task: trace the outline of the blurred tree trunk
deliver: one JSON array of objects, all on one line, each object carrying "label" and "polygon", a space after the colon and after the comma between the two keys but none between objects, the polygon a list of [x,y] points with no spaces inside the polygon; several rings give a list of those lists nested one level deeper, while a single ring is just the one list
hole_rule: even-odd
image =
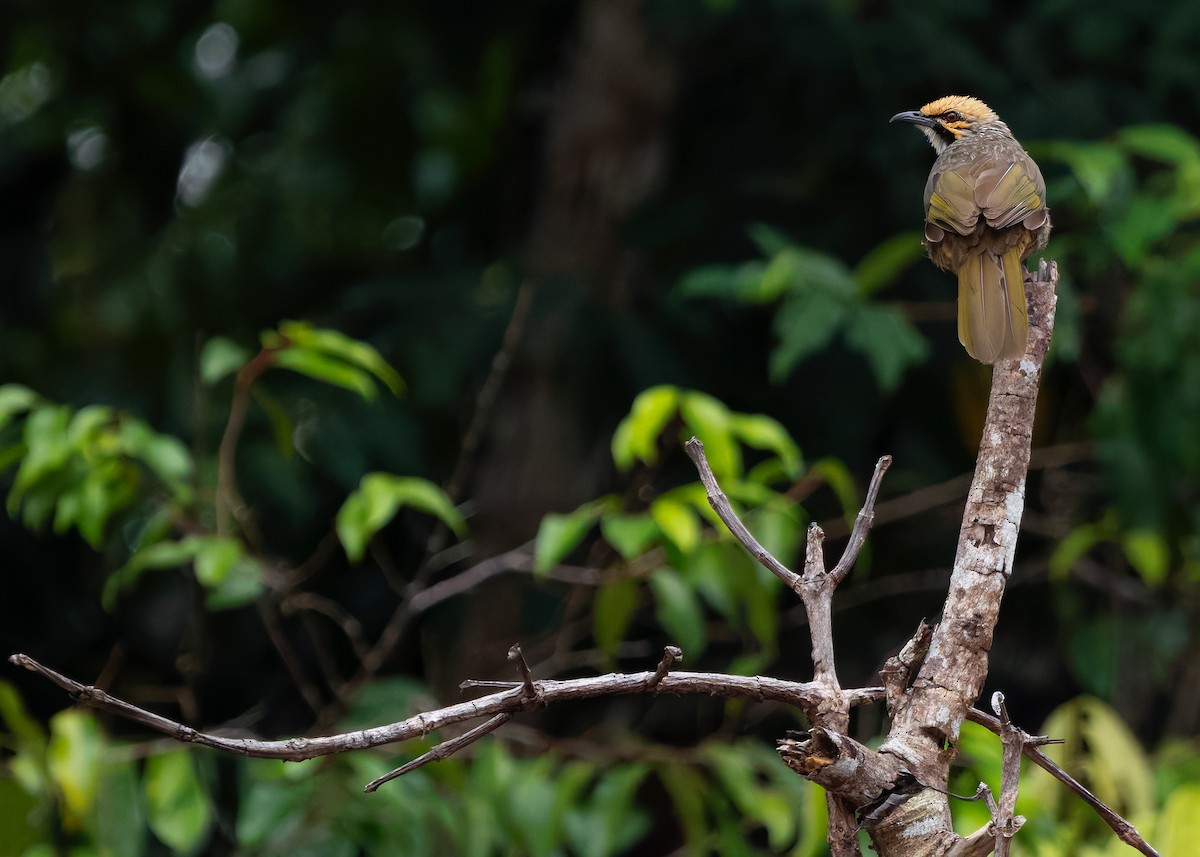
[{"label": "blurred tree trunk", "polygon": [[[626,306],[636,285],[635,268],[620,241],[621,223],[659,187],[667,164],[667,117],[675,89],[674,65],[648,45],[639,0],[591,0],[581,6],[574,43],[564,52],[565,66],[547,105],[543,158],[526,251],[526,278],[534,291],[532,309],[492,412],[488,415],[480,449],[461,492],[476,504],[471,530],[479,555],[494,555],[530,539],[545,513],[568,510],[601,493],[610,468],[607,441],[587,421],[587,386],[571,375],[581,368],[571,351],[580,316],[598,307],[614,309]],[[464,625],[476,631],[458,642],[469,665],[481,642],[509,636],[494,623],[514,621],[519,611],[499,609],[493,600],[486,608],[488,619],[478,615]],[[464,671],[463,659],[452,657],[456,675]]]}]

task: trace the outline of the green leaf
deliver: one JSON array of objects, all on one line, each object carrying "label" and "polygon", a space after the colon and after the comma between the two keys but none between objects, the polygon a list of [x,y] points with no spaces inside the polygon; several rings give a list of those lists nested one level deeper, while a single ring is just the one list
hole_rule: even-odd
[{"label": "green leaf", "polygon": [[175,851],[194,852],[205,839],[211,822],[212,812],[206,793],[197,777],[191,754],[188,750],[177,750],[148,758],[145,765],[144,784],[148,825],[157,838]]},{"label": "green leaf", "polygon": [[1140,267],[1155,244],[1171,235],[1178,224],[1179,215],[1174,206],[1158,195],[1146,193],[1140,193],[1134,196],[1124,214],[1110,225],[1108,232],[1115,247],[1125,263],[1133,269]]},{"label": "green leaf", "polygon": [[670,797],[675,817],[682,827],[689,854],[699,854],[708,853],[705,847],[709,834],[709,826],[703,796],[709,792],[711,787],[706,778],[692,765],[684,762],[672,762],[661,765],[657,770],[658,778]]},{"label": "green leaf", "polygon": [[1073,565],[1099,543],[1113,539],[1116,535],[1118,526],[1115,513],[1109,512],[1097,522],[1080,526],[1071,531],[1067,536],[1059,541],[1052,553],[1048,563],[1050,579],[1054,581],[1066,580]]},{"label": "green leaf", "polygon": [[619,470],[626,471],[636,460],[650,465],[656,461],[658,440],[667,424],[676,411],[680,392],[674,387],[664,385],[647,389],[636,397],[629,413],[619,424],[614,434],[611,445],[614,462]]},{"label": "green leaf", "polygon": [[0,385],[0,428],[4,427],[15,415],[29,411],[38,406],[42,401],[38,395],[28,388],[17,384]]},{"label": "green leaf", "polygon": [[632,560],[640,556],[663,535],[654,519],[645,515],[614,515],[605,516],[600,522],[601,532],[607,542],[627,561]]},{"label": "green leaf", "polygon": [[703,544],[687,558],[686,571],[687,578],[704,600],[732,625],[739,621],[738,606],[741,601],[741,589],[745,581],[744,575],[748,572],[748,556],[741,548],[727,540]]},{"label": "green leaf", "polygon": [[336,531],[351,562],[361,561],[371,538],[392,520],[401,507],[410,507],[435,516],[461,538],[466,532],[465,521],[443,490],[427,480],[415,477],[405,477],[377,472],[364,475],[358,488],[344,502],[336,516]]},{"label": "green leaf", "polygon": [[863,305],[852,315],[846,331],[847,343],[866,357],[881,389],[888,391],[894,390],[908,368],[925,360],[929,351],[927,342],[897,310],[891,307],[876,305]]},{"label": "green leaf", "polygon": [[278,399],[271,395],[260,385],[254,385],[251,389],[251,394],[254,400],[262,410],[270,425],[272,437],[278,454],[284,458],[289,458],[294,454],[295,450],[293,439],[295,435],[295,424],[292,417]]},{"label": "green leaf", "polygon": [[703,611],[695,593],[674,569],[660,568],[650,574],[649,584],[655,598],[656,616],[668,635],[668,642],[679,646],[687,657],[695,659],[701,655],[706,644],[706,631]]},{"label": "green leaf", "polygon": [[739,478],[742,471],[741,451],[732,432],[732,415],[723,403],[709,395],[692,391],[680,393],[680,412],[686,425],[703,443],[706,458],[718,480]]},{"label": "green leaf", "polygon": [[186,446],[175,437],[155,432],[142,421],[130,418],[122,418],[118,432],[121,451],[144,464],[162,483],[168,487],[178,502],[185,504],[191,501],[192,492],[190,485],[193,469],[192,458]]},{"label": "green leaf", "polygon": [[223,537],[196,537],[197,548],[195,552],[195,574],[198,582],[207,588],[217,587],[226,580],[232,567],[244,555],[241,543],[235,539]]},{"label": "green leaf", "polygon": [[253,355],[250,351],[227,338],[218,336],[210,339],[205,343],[199,358],[199,372],[202,383],[212,384],[226,376],[235,373],[250,360]]},{"label": "green leaf", "polygon": [[777,228],[763,223],[752,223],[745,228],[749,237],[765,257],[773,257],[787,250],[796,248],[796,244],[788,234]]},{"label": "green leaf", "polygon": [[203,547],[204,537],[190,536],[183,539],[155,542],[135,552],[123,566],[109,576],[102,593],[102,604],[106,610],[113,610],[118,593],[129,587],[147,570],[176,568],[190,562]]},{"label": "green leaf", "polygon": [[16,687],[7,681],[0,681],[0,720],[15,741],[17,751],[39,754],[45,749],[47,738],[45,732],[38,721],[29,714]]},{"label": "green leaf", "polygon": [[138,763],[131,759],[107,762],[103,765],[95,810],[96,839],[101,854],[120,855],[124,857],[138,857],[144,852],[147,839],[145,835],[146,820],[143,813],[139,790]]},{"label": "green leaf", "polygon": [[368,373],[356,367],[316,351],[297,347],[290,347],[275,352],[273,365],[297,372],[319,381],[341,387],[356,393],[365,400],[372,401],[377,397],[378,392]]},{"label": "green leaf", "polygon": [[1170,556],[1169,547],[1161,535],[1155,531],[1147,529],[1138,529],[1127,532],[1122,539],[1122,546],[1130,563],[1147,584],[1158,586],[1165,582],[1169,568]]},{"label": "green leaf", "polygon": [[630,577],[605,585],[597,592],[593,608],[593,619],[594,635],[597,647],[606,654],[611,655],[615,653],[617,647],[623,640],[633,615],[638,605],[640,588],[637,582]]},{"label": "green leaf", "polygon": [[921,232],[911,231],[893,236],[875,247],[864,256],[856,267],[853,274],[858,294],[862,296],[868,296],[893,282],[902,271],[925,255]]},{"label": "green leaf", "polygon": [[23,434],[26,450],[14,479],[8,502],[9,513],[14,515],[25,492],[38,481],[51,474],[63,470],[72,453],[67,434],[72,412],[67,406],[45,406],[31,412],[25,423]]},{"label": "green leaf", "polygon": [[1117,140],[1120,146],[1130,153],[1161,162],[1178,166],[1200,161],[1200,141],[1195,137],[1179,126],[1165,123],[1130,126],[1120,130],[1117,135]]},{"label": "green leaf", "polygon": [[104,739],[93,715],[69,708],[56,714],[50,720],[50,738],[47,758],[49,771],[62,797],[65,818],[64,823],[68,829],[79,829],[91,811],[95,801],[99,780],[100,763],[104,750]]},{"label": "green leaf", "polygon": [[1128,161],[1119,148],[1109,143],[1089,143],[1057,141],[1030,146],[1039,161],[1056,160],[1067,164],[1094,206],[1103,207],[1110,201],[1118,187],[1129,184],[1131,173]]},{"label": "green leaf", "polygon": [[650,506],[650,514],[659,529],[682,554],[686,555],[692,553],[700,542],[701,527],[693,507],[664,495],[656,499]]},{"label": "green leaf", "polygon": [[46,801],[25,789],[17,779],[6,776],[0,778],[0,829],[4,835],[3,850],[0,854],[27,857],[56,857],[54,850],[45,841],[46,833],[36,821],[44,811]]},{"label": "green leaf", "polygon": [[391,365],[387,363],[375,348],[367,343],[354,339],[334,330],[315,328],[306,322],[284,321],[279,326],[280,333],[295,345],[327,355],[350,365],[366,371],[373,375],[397,397],[404,392],[404,383],[401,377]]},{"label": "green leaf", "polygon": [[634,803],[638,788],[650,769],[641,763],[614,767],[606,771],[584,805],[580,807],[578,801],[575,808],[563,820],[573,852],[585,857],[604,857],[624,853],[647,832],[650,826],[649,817]]},{"label": "green leaf", "polygon": [[770,374],[773,381],[781,381],[809,356],[825,348],[842,326],[847,313],[847,301],[842,297],[823,292],[806,292],[789,297],[780,307],[774,319],[773,327],[779,343],[772,352],[770,360]]},{"label": "green leaf", "polygon": [[1176,788],[1167,798],[1156,824],[1154,842],[1163,855],[1184,855],[1190,853],[1200,839],[1200,784],[1190,783]]},{"label": "green leaf", "polygon": [[714,298],[737,299],[743,301],[757,300],[761,291],[760,286],[766,266],[758,259],[735,266],[723,265],[714,265],[697,268],[685,275],[676,288],[676,293],[685,298]]},{"label": "green leaf", "polygon": [[778,456],[785,472],[791,478],[799,477],[802,467],[801,455],[798,447],[785,428],[776,420],[763,414],[733,414],[730,420],[730,427],[734,435],[743,443],[754,448],[771,451]]},{"label": "green leaf", "polygon": [[590,502],[568,514],[548,514],[542,519],[535,543],[535,556],[534,569],[536,574],[543,575],[563,561],[580,543],[589,532],[601,514],[601,508]]}]

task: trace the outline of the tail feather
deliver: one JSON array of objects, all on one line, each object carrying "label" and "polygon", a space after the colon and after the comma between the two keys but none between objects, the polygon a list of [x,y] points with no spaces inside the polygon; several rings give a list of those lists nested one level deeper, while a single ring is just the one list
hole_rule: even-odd
[{"label": "tail feather", "polygon": [[969,257],[959,272],[958,323],[959,340],[971,356],[983,363],[989,364],[1005,359],[1019,359],[1024,355],[1028,336],[1027,306],[1024,291],[1024,269],[1018,248],[1012,248],[1001,255],[986,251]]}]

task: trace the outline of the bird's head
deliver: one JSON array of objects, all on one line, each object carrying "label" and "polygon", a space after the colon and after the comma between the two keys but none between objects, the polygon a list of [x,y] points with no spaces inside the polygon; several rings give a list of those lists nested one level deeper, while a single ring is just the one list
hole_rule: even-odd
[{"label": "bird's head", "polygon": [[914,124],[925,134],[934,148],[939,154],[956,141],[973,133],[981,126],[998,122],[998,116],[984,102],[969,96],[946,96],[926,104],[918,110],[898,113],[890,119],[891,123],[899,121]]}]

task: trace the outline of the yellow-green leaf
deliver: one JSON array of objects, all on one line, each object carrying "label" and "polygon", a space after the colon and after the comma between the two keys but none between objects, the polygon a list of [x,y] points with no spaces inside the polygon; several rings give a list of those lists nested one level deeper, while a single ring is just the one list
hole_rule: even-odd
[{"label": "yellow-green leaf", "polygon": [[378,531],[388,524],[402,507],[410,507],[437,517],[461,538],[466,532],[465,520],[446,494],[437,486],[425,479],[376,472],[364,475],[358,488],[344,502],[336,517],[336,530],[349,559],[354,563],[361,560],[370,541]]},{"label": "yellow-green leaf", "polygon": [[635,398],[630,412],[618,425],[611,443],[613,459],[619,470],[627,470],[636,460],[651,465],[657,458],[657,446],[660,435],[677,408],[679,392],[676,388],[666,385],[649,388]]},{"label": "yellow-green leaf", "polygon": [[179,852],[193,852],[207,834],[213,813],[205,791],[197,777],[192,757],[188,750],[182,749],[150,757],[145,765],[144,785],[148,825],[155,836],[172,849]]}]

